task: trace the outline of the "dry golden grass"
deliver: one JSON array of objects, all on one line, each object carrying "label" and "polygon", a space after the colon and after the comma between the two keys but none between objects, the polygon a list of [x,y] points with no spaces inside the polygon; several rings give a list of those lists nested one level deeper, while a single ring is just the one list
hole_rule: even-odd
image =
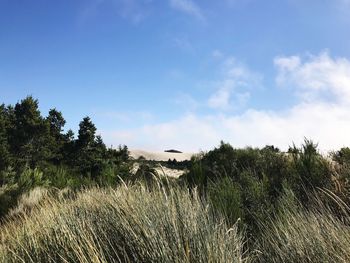
[{"label": "dry golden grass", "polygon": [[335,208],[327,206],[316,196],[314,207],[310,209],[305,209],[290,202],[291,198],[287,198],[278,214],[276,218],[269,223],[265,223],[265,227],[263,235],[261,239],[259,248],[261,255],[258,262],[268,262],[277,263],[281,262],[292,263],[292,262],[309,263],[317,262],[342,263],[350,262],[350,220],[349,208],[339,199],[329,192],[328,193],[330,198],[334,200],[333,205],[340,209],[341,211],[339,216],[335,216],[334,211],[330,211]]},{"label": "dry golden grass", "polygon": [[224,218],[212,214],[209,207],[200,199],[197,193],[175,187],[155,186],[151,191],[140,184],[130,186],[121,186],[115,189],[90,189],[74,194],[66,190],[62,192],[48,191],[43,188],[38,188],[22,197],[19,205],[8,218],[4,225],[0,227],[0,262],[147,262],[287,262],[299,262],[303,263],[320,262],[341,263],[350,262],[350,224],[349,208],[332,194],[327,192],[334,205],[339,207],[341,216],[334,216],[334,207],[326,206],[316,195],[314,207],[310,209],[302,208],[291,193],[283,198],[280,203],[280,208],[270,222],[262,222],[262,234],[253,251],[244,251],[244,238],[235,225],[230,227],[225,222]]},{"label": "dry golden grass", "polygon": [[208,208],[198,197],[197,193],[192,193],[175,187],[165,190],[161,187],[151,191],[139,185],[130,187],[122,186],[116,189],[90,189],[79,193],[73,198],[62,198],[46,197],[30,214],[19,213],[16,220],[10,220],[1,228],[0,258],[1,262],[170,262],[247,262],[250,260],[243,254],[243,238],[238,232],[236,226],[228,227],[223,219],[213,217],[210,213]]}]

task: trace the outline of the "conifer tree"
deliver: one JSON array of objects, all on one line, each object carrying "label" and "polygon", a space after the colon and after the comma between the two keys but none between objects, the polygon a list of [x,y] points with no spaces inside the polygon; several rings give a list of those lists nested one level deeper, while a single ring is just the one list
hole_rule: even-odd
[{"label": "conifer tree", "polygon": [[77,165],[81,172],[95,176],[100,171],[103,162],[102,158],[105,151],[105,145],[104,145],[101,137],[99,136],[96,137],[96,128],[89,117],[85,117],[79,124],[78,138],[76,142],[76,155]]},{"label": "conifer tree", "polygon": [[77,147],[81,149],[84,148],[91,147],[95,140],[95,138],[96,128],[89,117],[86,117],[80,122],[79,127],[78,138],[77,143]]},{"label": "conifer tree", "polygon": [[64,158],[64,145],[66,141],[65,135],[62,134],[63,128],[66,122],[61,112],[60,112],[55,109],[51,109],[48,116],[46,120],[49,126],[49,135],[48,146],[50,149],[51,156],[50,160],[55,164],[60,164],[61,162]]},{"label": "conifer tree", "polygon": [[10,141],[10,145],[14,154],[19,162],[18,164],[22,164],[26,163],[33,167],[40,161],[46,160],[49,155],[49,150],[47,147],[47,143],[49,127],[42,117],[38,107],[38,101],[31,96],[28,96],[19,103],[16,104],[14,108],[14,124],[11,131],[12,135]]},{"label": "conifer tree", "polygon": [[3,104],[1,105],[0,106],[0,171],[8,167],[10,163],[10,157],[7,132],[8,125],[6,113],[6,108],[4,104]]}]

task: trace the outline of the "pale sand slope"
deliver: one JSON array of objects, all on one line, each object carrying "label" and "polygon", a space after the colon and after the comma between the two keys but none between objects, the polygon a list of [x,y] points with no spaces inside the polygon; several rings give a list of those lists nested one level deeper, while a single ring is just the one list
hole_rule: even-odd
[{"label": "pale sand slope", "polygon": [[[159,166],[155,168],[156,172],[161,176],[166,176],[174,178],[178,178],[186,172],[186,170],[172,169],[159,165]],[[140,166],[139,163],[134,163],[133,167],[131,171],[132,174],[136,174]]]},{"label": "pale sand slope", "polygon": [[163,161],[168,161],[170,158],[171,160],[175,159],[178,161],[190,160],[192,155],[195,153],[177,153],[157,152],[150,152],[142,150],[129,150],[130,154],[130,156],[134,158],[135,159],[137,159],[142,156],[146,159],[148,160]]},{"label": "pale sand slope", "polygon": [[[147,160],[162,161],[166,161],[175,159],[178,161],[190,160],[193,154],[195,153],[178,153],[156,152],[152,152],[141,150],[129,150],[130,154],[132,158],[137,159],[142,156]],[[158,174],[176,178],[180,177],[181,175],[185,173],[185,170],[172,169],[165,167],[160,166],[155,168]],[[132,173],[136,173],[139,167],[139,163],[135,163],[133,169],[132,168]]]}]

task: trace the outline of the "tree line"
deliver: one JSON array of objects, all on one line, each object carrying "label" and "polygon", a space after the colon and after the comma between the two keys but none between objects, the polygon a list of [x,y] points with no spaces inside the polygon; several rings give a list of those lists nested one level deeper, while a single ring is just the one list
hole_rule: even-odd
[{"label": "tree line", "polygon": [[98,176],[107,165],[117,165],[129,159],[128,150],[126,146],[117,149],[107,148],[100,135],[96,135],[96,127],[88,116],[80,122],[77,139],[71,129],[64,133],[64,128],[66,121],[60,111],[54,108],[49,110],[48,115],[44,118],[39,109],[39,102],[31,96],[28,96],[14,105],[0,105],[0,171],[6,170],[10,167],[17,172],[21,172],[27,168],[33,169],[38,167],[43,170],[48,167],[53,166],[63,166],[85,176],[89,176],[93,178]]}]

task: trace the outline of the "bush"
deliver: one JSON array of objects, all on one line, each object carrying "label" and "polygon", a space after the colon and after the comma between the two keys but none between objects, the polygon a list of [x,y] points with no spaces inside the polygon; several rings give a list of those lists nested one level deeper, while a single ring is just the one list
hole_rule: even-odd
[{"label": "bush", "polygon": [[223,214],[227,219],[230,224],[234,224],[237,221],[244,216],[242,200],[241,194],[241,190],[238,184],[231,179],[226,177],[219,181],[214,182],[209,185],[207,194],[211,204],[215,212],[219,212],[219,214]]},{"label": "bush", "polygon": [[17,204],[17,201],[19,197],[20,193],[19,189],[17,184],[5,184],[0,187],[0,223],[1,225],[1,220],[6,214],[7,216],[8,211]]},{"label": "bush", "polygon": [[235,149],[228,144],[221,142],[220,146],[211,151],[196,158],[192,158],[192,165],[189,172],[184,177],[190,186],[200,188],[203,195],[208,197],[213,204],[213,208],[226,215],[230,223],[234,223],[240,217],[243,223],[247,225],[249,235],[257,235],[258,231],[257,222],[264,219],[273,208],[275,201],[279,196],[283,188],[289,168],[287,157],[278,150],[272,146],[268,146],[262,149],[254,149],[249,147],[244,149]]},{"label": "bush", "polygon": [[299,149],[294,146],[290,151],[292,159],[290,177],[288,178],[290,186],[297,195],[299,199],[302,203],[307,204],[308,200],[308,193],[313,191],[317,188],[326,188],[330,189],[332,186],[332,171],[331,166],[328,160],[323,157],[317,150],[317,144],[315,144],[310,140],[305,139],[304,143],[300,149]]}]

